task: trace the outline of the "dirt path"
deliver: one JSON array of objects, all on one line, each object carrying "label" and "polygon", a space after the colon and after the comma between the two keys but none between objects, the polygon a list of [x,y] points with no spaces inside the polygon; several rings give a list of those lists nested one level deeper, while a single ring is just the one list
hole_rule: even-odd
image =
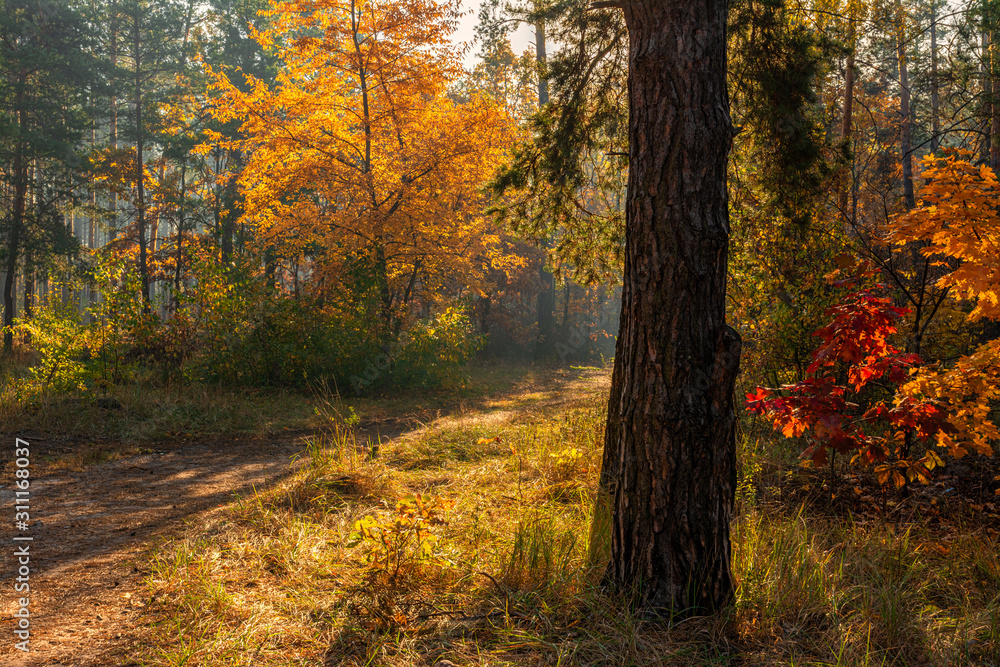
[{"label": "dirt path", "polygon": [[[180,531],[187,519],[217,511],[238,495],[273,483],[289,472],[290,457],[302,449],[301,438],[286,437],[282,440],[187,444],[127,457],[75,471],[60,470],[42,465],[33,470],[31,489],[31,528],[18,535],[31,535],[30,594],[31,629],[30,654],[16,650],[12,613],[17,609],[14,588],[15,560],[11,555],[15,548],[13,527],[14,497],[9,468],[0,483],[0,506],[11,517],[1,520],[0,540],[4,564],[0,586],[0,666],[66,665],[111,667],[130,664],[127,657],[119,657],[133,629],[143,624],[142,556],[162,538]],[[33,457],[37,462],[41,447],[32,447]]]},{"label": "dirt path", "polygon": [[[0,667],[58,665],[85,667],[125,667],[138,664],[129,659],[129,650],[150,619],[145,614],[143,581],[150,551],[168,537],[182,533],[186,522],[226,508],[236,494],[247,494],[275,483],[291,472],[291,458],[303,450],[303,431],[267,440],[230,438],[196,443],[157,444],[158,450],[128,455],[111,462],[86,465],[83,442],[30,439],[32,463],[30,530],[15,532],[12,452],[14,436],[0,433],[0,514],[0,563]],[[503,420],[564,404],[572,397],[607,391],[608,373],[597,369],[547,371],[511,390],[500,399],[485,399],[443,411],[384,415],[360,424],[357,441],[416,436],[428,428],[454,420]],[[13,613],[17,608],[15,547],[14,534],[33,536],[30,546],[30,654],[17,651]],[[82,469],[68,470],[44,461],[62,457],[84,462]]]}]

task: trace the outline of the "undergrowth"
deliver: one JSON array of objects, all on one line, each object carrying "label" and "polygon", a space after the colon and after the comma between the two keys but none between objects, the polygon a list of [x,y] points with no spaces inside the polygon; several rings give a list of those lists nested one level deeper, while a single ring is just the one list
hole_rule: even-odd
[{"label": "undergrowth", "polygon": [[604,596],[599,584],[606,556],[606,539],[592,531],[604,420],[601,395],[593,392],[568,403],[513,413],[503,420],[487,414],[437,420],[386,444],[363,438],[332,411],[286,484],[237,499],[223,517],[156,552],[148,582],[154,624],[139,654],[146,665],[433,665],[444,659],[459,665],[692,665],[745,664],[790,665],[991,665],[1000,662],[1000,563],[995,536],[975,525],[959,526],[945,536],[921,525],[861,514],[823,512],[808,503],[789,502],[774,489],[790,484],[786,462],[774,459],[769,443],[750,431],[741,435],[737,515],[732,528],[736,600],[723,614],[674,623],[638,621],[625,603]]}]

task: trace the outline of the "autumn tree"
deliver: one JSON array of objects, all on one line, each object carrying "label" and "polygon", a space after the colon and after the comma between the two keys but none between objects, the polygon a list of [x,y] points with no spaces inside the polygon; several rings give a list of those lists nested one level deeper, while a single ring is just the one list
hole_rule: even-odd
[{"label": "autumn tree", "polygon": [[[807,379],[775,389],[759,388],[747,397],[748,410],[765,416],[787,437],[808,436],[810,443],[803,456],[814,463],[825,464],[830,450],[852,455],[853,462],[872,466],[882,484],[926,481],[931,471],[943,463],[938,451],[957,459],[970,452],[989,455],[1000,434],[990,406],[1000,395],[1000,340],[991,340],[949,362],[926,363],[915,351],[903,352],[893,344],[898,322],[907,316],[920,325],[927,321],[919,313],[899,307],[869,287],[845,297],[827,312],[831,321],[815,333],[822,341],[813,354]],[[988,166],[975,167],[968,161],[971,151],[958,151],[944,157],[927,156],[923,161],[925,182],[918,206],[890,219],[887,243],[918,252],[926,266],[934,265],[941,271],[928,282],[941,295],[933,310],[949,295],[968,304],[968,321],[1000,318],[1000,269],[996,257],[1000,221],[995,208],[996,176]],[[889,390],[890,400],[874,398],[869,389]]]},{"label": "autumn tree", "polygon": [[[214,115],[222,121],[239,118],[244,139],[237,145],[249,158],[240,179],[245,198],[243,221],[254,230],[256,247],[268,262],[292,261],[295,275],[306,265],[312,291],[324,299],[373,304],[372,334],[384,351],[390,349],[418,302],[428,309],[441,300],[475,288],[486,267],[501,260],[496,250],[497,235],[481,214],[479,188],[505,149],[509,124],[496,101],[479,95],[461,104],[448,95],[447,83],[460,73],[458,54],[448,38],[455,25],[457,3],[416,0],[395,3],[341,0],[298,1],[273,4],[268,13],[272,27],[254,34],[257,41],[275,52],[282,67],[273,86],[246,73],[218,72]],[[247,78],[247,90],[234,83],[234,75]]]},{"label": "autumn tree", "polygon": [[[213,0],[207,21],[199,29],[195,39],[200,60],[213,68],[229,72],[231,82],[244,92],[250,91],[252,81],[262,81],[273,85],[275,74],[275,54],[267,52],[253,36],[254,31],[264,29],[269,19],[259,13],[268,7],[266,0]],[[205,217],[204,223],[217,240],[222,261],[229,262],[233,260],[241,240],[237,238],[238,222],[243,210],[243,198],[237,179],[244,168],[247,156],[240,150],[239,141],[215,141],[207,154],[190,153],[187,158],[195,164],[203,175],[203,187],[200,192],[201,210]],[[206,133],[237,140],[242,138],[239,119],[235,118],[223,122],[209,114],[201,113],[206,92],[204,78],[192,76],[191,103],[188,108],[188,129],[205,139]]]},{"label": "autumn tree", "polygon": [[[993,170],[985,165],[977,167],[970,163],[970,151],[958,151],[942,157],[928,156],[923,160],[925,184],[921,191],[921,206],[893,219],[888,233],[891,243],[906,247],[919,244],[919,252],[925,260],[943,268],[943,274],[935,282],[934,287],[971,306],[967,317],[970,322],[1000,320],[1000,264],[997,260],[997,250],[1000,245],[1000,219],[996,207],[996,193],[1000,185]],[[938,443],[956,457],[970,451],[992,454],[992,443],[1000,439],[1000,433],[992,416],[991,402],[1000,397],[1000,339],[992,339],[952,363],[925,367],[901,388],[900,395],[913,400],[930,400],[946,409],[952,429],[938,432]]]}]

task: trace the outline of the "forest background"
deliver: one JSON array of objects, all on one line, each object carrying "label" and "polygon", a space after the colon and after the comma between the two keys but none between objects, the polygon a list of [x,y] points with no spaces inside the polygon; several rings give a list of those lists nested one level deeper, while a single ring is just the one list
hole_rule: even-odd
[{"label": "forest background", "polygon": [[[2,23],[3,288],[5,401],[19,403],[64,392],[97,400],[123,385],[329,388],[342,395],[381,394],[394,389],[462,384],[461,367],[474,358],[583,362],[614,355],[624,223],[626,35],[620,16],[584,4],[482,5],[477,26],[478,64],[467,70],[452,36],[462,15],[460,5],[419,0],[393,3],[194,1],[27,2],[9,1]],[[1000,161],[1000,92],[992,4],[734,2],[730,20],[730,94],[736,127],[729,170],[731,233],[728,316],[744,339],[740,385],[750,410],[769,418],[787,436],[806,438],[806,458],[823,465],[832,449],[899,485],[925,477],[947,454],[988,453],[996,430],[989,418],[998,376],[995,169]],[[514,54],[509,36],[524,25],[535,32],[535,50]]]},{"label": "forest background", "polygon": [[[6,430],[36,429],[132,440],[234,430],[308,403],[322,427],[291,486],[240,505],[222,537],[197,535],[153,562],[150,583],[178,629],[159,636],[183,665],[190,653],[242,657],[250,638],[278,663],[292,650],[246,619],[260,612],[224,596],[223,562],[263,582],[278,571],[316,583],[343,565],[337,601],[288,613],[284,580],[270,610],[297,650],[326,651],[331,626],[362,665],[375,654],[412,665],[419,641],[405,634],[440,618],[427,593],[483,612],[490,643],[516,655],[539,632],[531,650],[544,657],[596,617],[594,634],[572,646],[594,664],[628,655],[654,663],[664,650],[689,650],[675,635],[641,635],[593,586],[606,557],[593,502],[604,431],[606,394],[536,422],[431,425],[379,458],[379,441],[355,441],[360,417],[344,403],[464,395],[501,368],[528,363],[547,370],[603,364],[614,355],[621,299],[627,142],[627,31],[612,2],[485,3],[478,8],[474,66],[453,39],[463,9],[457,2],[328,0],[5,0],[0,17],[0,228],[4,328],[0,418]],[[728,169],[730,241],[726,318],[743,338],[737,394],[741,415],[733,569],[739,585],[729,627],[685,626],[725,640],[697,644],[708,662],[748,646],[784,661],[784,641],[817,664],[984,663],[1000,655],[1000,630],[995,402],[1000,392],[1000,185],[1000,8],[994,2],[733,0],[729,10],[729,94],[734,131]],[[516,29],[534,33],[534,48],[518,54],[510,43]],[[232,396],[252,407],[229,415]]]}]

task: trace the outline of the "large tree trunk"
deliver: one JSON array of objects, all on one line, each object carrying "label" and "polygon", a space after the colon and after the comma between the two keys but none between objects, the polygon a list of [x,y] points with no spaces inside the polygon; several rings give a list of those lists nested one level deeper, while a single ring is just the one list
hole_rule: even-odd
[{"label": "large tree trunk", "polygon": [[612,506],[611,558],[604,580],[620,592],[635,593],[645,611],[687,614],[718,609],[732,598],[729,530],[736,478],[733,393],[740,352],[740,336],[725,324],[725,294],[729,231],[726,174],[727,156],[733,136],[726,85],[726,0],[628,0],[623,5],[630,38],[629,71],[629,165],[624,278],[621,320],[610,399],[601,484]]}]

